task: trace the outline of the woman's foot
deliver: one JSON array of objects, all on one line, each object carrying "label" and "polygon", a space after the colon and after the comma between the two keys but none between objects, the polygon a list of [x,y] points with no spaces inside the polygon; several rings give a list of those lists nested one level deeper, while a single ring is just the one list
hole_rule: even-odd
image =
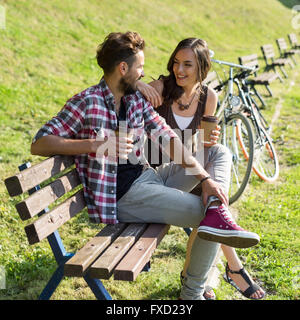
[{"label": "woman's foot", "polygon": [[244,268],[237,270],[232,270],[227,263],[226,268],[226,272],[224,276],[225,280],[232,285],[241,293],[246,297],[252,299],[259,300],[257,299],[262,299],[265,295],[266,294],[264,290],[255,283],[254,282],[248,273]]},{"label": "woman's foot", "polygon": [[[215,300],[216,298],[215,292],[214,292],[213,288],[209,286],[205,286],[205,290],[204,291],[203,296],[205,299],[206,300]],[[183,271],[181,271],[180,276],[181,285],[183,285],[184,282],[184,278]],[[181,298],[178,299],[181,300]]]},{"label": "woman's foot", "polygon": [[207,300],[215,300],[216,298],[215,292],[214,292],[213,288],[212,288],[209,286],[205,286],[205,290],[203,294],[203,297]]}]

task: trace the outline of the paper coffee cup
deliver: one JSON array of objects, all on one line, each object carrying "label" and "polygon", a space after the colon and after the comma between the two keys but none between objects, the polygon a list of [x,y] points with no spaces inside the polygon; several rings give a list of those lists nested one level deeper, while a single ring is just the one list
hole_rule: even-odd
[{"label": "paper coffee cup", "polygon": [[203,141],[205,143],[211,143],[211,135],[213,130],[215,130],[218,123],[218,118],[214,116],[203,116],[200,123],[200,129],[202,129],[204,130]]}]

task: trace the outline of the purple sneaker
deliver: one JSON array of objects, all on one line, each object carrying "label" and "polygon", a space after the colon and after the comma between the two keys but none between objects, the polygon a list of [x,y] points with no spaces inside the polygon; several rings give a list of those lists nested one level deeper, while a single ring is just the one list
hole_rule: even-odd
[{"label": "purple sneaker", "polygon": [[237,225],[228,209],[222,205],[221,206],[212,208],[208,208],[206,212],[206,217],[202,220],[198,229],[198,236],[202,239],[221,243],[227,245],[231,247],[242,248],[247,248],[256,245],[260,240],[259,236],[252,232],[247,231]]}]

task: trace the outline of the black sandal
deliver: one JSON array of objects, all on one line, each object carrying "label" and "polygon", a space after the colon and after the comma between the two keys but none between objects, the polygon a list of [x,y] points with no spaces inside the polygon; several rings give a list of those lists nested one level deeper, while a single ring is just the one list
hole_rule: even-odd
[{"label": "black sandal", "polygon": [[[206,287],[205,285],[205,289],[203,295],[203,296],[205,299],[206,300],[215,300],[216,298],[215,292],[214,291],[212,287],[207,285]],[[183,285],[184,280],[183,271],[181,271],[180,276],[181,285]],[[209,297],[208,295],[212,290],[212,297]]]},{"label": "black sandal", "polygon": [[[260,298],[252,298],[251,295],[261,288],[249,278],[249,276],[245,270],[244,268],[243,268],[238,271],[234,271],[229,269],[228,262],[226,265],[226,272],[223,276],[224,280],[230,284],[244,296],[249,299],[256,300],[257,300],[261,299],[265,297],[266,293]],[[233,274],[240,274],[245,281],[249,284],[249,289],[248,287],[245,291],[241,291],[241,290],[231,278],[229,277],[228,272],[232,273]]]}]

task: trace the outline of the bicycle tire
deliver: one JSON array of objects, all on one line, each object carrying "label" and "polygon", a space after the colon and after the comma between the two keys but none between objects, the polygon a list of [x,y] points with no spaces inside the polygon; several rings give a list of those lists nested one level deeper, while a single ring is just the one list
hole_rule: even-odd
[{"label": "bicycle tire", "polygon": [[[225,118],[225,124],[223,119],[220,124],[222,129],[221,134],[221,141],[231,152],[232,156],[231,181],[229,191],[229,204],[233,203],[241,196],[245,189],[251,176],[254,150],[253,134],[248,119],[243,115],[236,112]],[[242,136],[243,143],[241,146],[240,140]],[[245,150],[247,154],[247,160],[245,156]]]},{"label": "bicycle tire", "polygon": [[278,158],[272,139],[269,135],[264,128],[260,127],[260,134],[256,131],[254,135],[254,153],[253,166],[253,170],[262,180],[271,183],[278,179],[279,173],[279,163]]},{"label": "bicycle tire", "polygon": [[[251,127],[254,134],[254,153],[253,164],[252,168],[255,173],[260,178],[264,181],[269,182],[274,182],[278,178],[279,174],[279,163],[277,154],[271,138],[267,132],[263,127],[255,125],[254,120],[248,118]],[[243,146],[243,142],[241,137],[238,137],[246,159],[248,158],[247,152]]]}]

